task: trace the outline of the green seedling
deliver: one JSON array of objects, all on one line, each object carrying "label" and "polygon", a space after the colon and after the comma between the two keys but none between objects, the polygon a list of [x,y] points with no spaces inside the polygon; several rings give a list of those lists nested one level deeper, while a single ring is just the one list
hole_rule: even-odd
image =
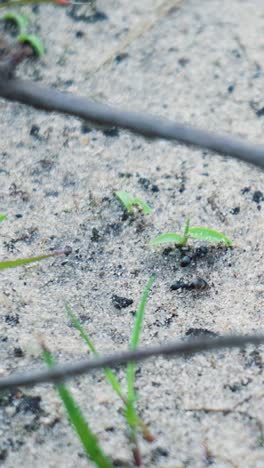
[{"label": "green seedling", "polygon": [[150,245],[158,245],[163,244],[172,243],[178,247],[185,247],[189,239],[193,239],[219,244],[223,244],[229,247],[233,246],[232,245],[232,241],[228,237],[221,233],[217,231],[213,230],[209,228],[199,227],[190,227],[190,220],[188,217],[187,219],[184,231],[182,235],[175,233],[171,232],[162,234],[158,236],[150,241]]},{"label": "green seedling", "polygon": [[22,44],[27,45],[32,49],[34,54],[36,57],[40,57],[44,55],[45,53],[45,51],[41,40],[36,36],[35,35],[21,34],[18,38],[18,42]]},{"label": "green seedling", "polygon": [[7,12],[2,16],[2,20],[5,22],[10,23],[15,26],[18,33],[18,34],[22,34],[25,33],[28,25],[28,18],[23,15],[18,14],[14,12]]},{"label": "green seedling", "polygon": [[0,222],[1,222],[8,216],[6,214],[0,214]]},{"label": "green seedling", "polygon": [[[67,304],[65,304],[65,308],[68,315],[73,325],[79,332],[81,336],[88,346],[91,352],[98,358],[99,354],[90,338],[75,315],[72,311]],[[120,398],[121,398],[124,402],[125,398],[122,392],[121,387],[115,375],[109,368],[105,368],[104,373],[106,378]]]},{"label": "green seedling", "polygon": [[[134,363],[128,363],[127,368],[127,373],[126,377],[127,385],[127,394],[126,417],[130,430],[130,439],[133,446],[133,450],[135,463],[138,467],[141,463],[141,458],[137,440],[137,424],[136,401],[137,397],[135,391],[134,385],[135,381],[135,370],[136,368]],[[132,336],[130,342],[130,349],[135,350],[138,346],[140,335],[142,328],[143,320],[146,306],[150,290],[155,280],[155,274],[149,280],[146,286],[142,295],[140,303],[136,315],[134,325],[132,332]]]},{"label": "green seedling", "polygon": [[[121,398],[125,405],[125,415],[130,431],[130,440],[133,446],[133,452],[136,465],[140,460],[140,455],[137,440],[136,427],[138,426],[141,430],[145,439],[149,442],[153,442],[154,438],[145,424],[138,416],[135,407],[136,397],[134,389],[135,373],[135,364],[128,364],[127,369],[127,397],[123,392],[120,384],[112,370],[108,368],[104,368],[104,375],[116,393]],[[153,276],[149,279],[142,296],[136,316],[134,327],[130,344],[130,349],[135,349],[138,344],[147,301],[150,290],[155,280],[155,276]],[[94,345],[77,318],[70,309],[68,305],[65,305],[66,311],[72,323],[86,343],[93,354],[98,357],[99,354]]]},{"label": "green seedling", "polygon": [[[75,315],[66,303],[65,308],[68,315],[73,325],[79,332],[81,336],[84,340],[88,346],[90,350],[96,357],[100,356],[91,339],[85,331],[81,324]],[[126,406],[127,402],[127,398],[123,392],[120,384],[112,370],[106,367],[104,370],[105,379],[106,378],[114,390],[124,403]],[[154,436],[150,432],[146,425],[141,419],[142,418],[137,417],[137,424],[140,428],[143,434],[144,439],[149,442],[154,442]]]},{"label": "green seedling", "polygon": [[[70,249],[62,249],[64,250],[55,251],[51,253],[47,254],[40,255],[38,256],[19,259],[12,260],[0,261],[0,270],[6,269],[9,268],[13,268],[44,260],[53,257],[61,255],[66,255],[70,253]],[[5,214],[0,214],[0,222],[1,222],[5,219],[7,215]]]},{"label": "green seedling", "polygon": [[[71,393],[65,385],[60,383],[56,385],[60,398],[63,403],[70,422],[81,442],[84,450],[88,458],[99,468],[112,468],[113,466],[111,462],[102,449],[96,436],[90,428],[79,406],[74,399]],[[52,368],[56,363],[54,358],[44,344],[42,344],[43,358],[49,368]]]},{"label": "green seedling", "polygon": [[13,260],[0,261],[0,270],[6,269],[9,268],[13,268],[26,265],[32,263],[41,261],[47,259],[51,257],[68,254],[69,253],[66,248],[65,250],[57,251],[47,254],[37,256]]},{"label": "green seedling", "polygon": [[153,210],[148,204],[141,199],[137,197],[132,197],[128,192],[124,191],[118,191],[113,193],[120,202],[129,215],[133,214],[133,209],[136,205],[137,206],[141,209],[144,214],[150,214],[154,211]]}]

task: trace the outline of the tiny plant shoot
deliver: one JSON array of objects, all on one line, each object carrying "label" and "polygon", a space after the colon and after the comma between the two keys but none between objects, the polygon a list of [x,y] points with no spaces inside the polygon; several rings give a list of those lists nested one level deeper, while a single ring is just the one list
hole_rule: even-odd
[{"label": "tiny plant shoot", "polygon": [[28,20],[24,15],[21,15],[14,12],[9,12],[4,14],[0,19],[7,23],[12,23],[16,28],[18,35],[18,39],[17,39],[20,44],[29,46],[32,50],[33,54],[38,58],[44,55],[45,51],[41,40],[37,35],[27,34]]},{"label": "tiny plant shoot", "polygon": [[[51,253],[37,256],[19,259],[11,260],[0,261],[0,270],[26,265],[32,263],[37,262],[53,257],[61,255],[67,255],[72,252],[70,248],[66,248],[66,249],[55,251]],[[5,214],[0,214],[0,222],[1,222],[5,219],[7,215]]]},{"label": "tiny plant shoot", "polygon": [[123,207],[129,215],[133,215],[133,209],[136,205],[137,206],[141,209],[144,214],[150,214],[154,211],[153,210],[148,204],[141,199],[137,197],[132,197],[128,192],[124,191],[116,191],[118,192],[114,192],[114,194],[118,200],[119,200]]},{"label": "tiny plant shoot", "polygon": [[172,243],[181,248],[186,246],[189,239],[194,239],[217,244],[221,243],[229,247],[233,246],[232,245],[232,241],[228,237],[221,233],[212,229],[203,227],[190,227],[190,219],[188,216],[185,226],[183,234],[180,234],[172,232],[162,234],[156,237],[150,241],[150,245],[158,245],[168,243]]},{"label": "tiny plant shoot", "polygon": [[18,14],[19,13],[13,12],[7,12],[0,18],[6,23],[8,23],[14,25],[18,33],[18,34],[22,34],[26,32],[28,24],[28,20],[26,16]]},{"label": "tiny plant shoot", "polygon": [[[127,397],[126,412],[125,412],[128,425],[130,429],[130,433],[129,435],[134,457],[135,465],[140,467],[141,463],[141,456],[138,444],[137,437],[137,422],[136,403],[137,397],[134,386],[135,381],[135,377],[136,365],[133,363],[128,363],[127,368],[127,373],[126,377],[127,385]],[[134,325],[130,342],[130,349],[135,350],[138,345],[142,328],[143,322],[146,306],[150,291],[155,281],[156,277],[155,275],[152,275],[148,281],[143,292],[137,312],[135,318]]]},{"label": "tiny plant shoot", "polygon": [[28,45],[32,50],[35,56],[39,58],[45,54],[44,46],[43,46],[42,42],[39,37],[34,35],[28,34],[20,34],[18,38],[18,42],[24,45]]},{"label": "tiny plant shoot", "polygon": [[[65,304],[65,308],[68,315],[74,327],[79,331],[80,335],[86,343],[94,356],[98,357],[100,355],[90,337],[86,332],[82,326],[78,319],[67,304]],[[127,403],[127,398],[121,387],[121,385],[118,380],[113,371],[109,368],[105,368],[104,371],[105,378],[106,378],[116,393],[121,399],[126,406]],[[137,423],[142,432],[144,439],[149,442],[154,442],[154,437],[151,433],[143,421],[138,417]]]},{"label": "tiny plant shoot", "polygon": [[[87,456],[99,468],[112,468],[113,466],[101,447],[97,438],[90,428],[79,406],[68,389],[64,384],[61,383],[56,385],[60,398],[63,403],[69,420],[80,440]],[[41,343],[43,354],[43,358],[49,368],[53,367],[55,363],[55,359],[44,343]]]},{"label": "tiny plant shoot", "polygon": [[0,270],[22,266],[32,263],[37,262],[53,257],[61,255],[66,255],[70,253],[67,249],[64,249],[64,250],[52,252],[52,253],[37,256],[13,260],[0,261]]},{"label": "tiny plant shoot", "polygon": [[0,214],[0,222],[1,222],[8,216],[6,214]]},{"label": "tiny plant shoot", "polygon": [[[114,390],[124,403],[125,409],[125,416],[129,429],[129,440],[132,446],[135,465],[140,467],[141,463],[141,457],[137,439],[137,427],[139,427],[142,432],[144,439],[149,442],[153,442],[154,438],[148,428],[137,414],[136,405],[136,396],[134,388],[135,376],[135,364],[130,362],[127,366],[127,396],[123,391],[120,384],[112,370],[108,368],[104,368],[104,375]],[[136,349],[138,344],[142,327],[145,310],[149,294],[155,280],[155,275],[151,276],[144,289],[136,315],[130,343],[130,349]],[[86,343],[91,351],[95,356],[100,356],[89,336],[85,331],[77,318],[71,310],[68,305],[65,305],[66,311],[72,323]]]}]

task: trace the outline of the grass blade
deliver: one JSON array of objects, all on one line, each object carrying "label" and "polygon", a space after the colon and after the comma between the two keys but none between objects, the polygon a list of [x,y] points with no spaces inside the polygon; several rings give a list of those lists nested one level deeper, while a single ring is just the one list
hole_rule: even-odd
[{"label": "grass blade", "polygon": [[[144,315],[146,305],[150,290],[156,278],[154,274],[150,278],[146,286],[144,291],[136,314],[132,336],[130,342],[130,349],[136,349],[139,341]],[[134,362],[127,365],[127,378],[128,396],[128,400],[135,400],[134,386],[135,368]]]},{"label": "grass blade", "polygon": [[0,222],[2,222],[7,216],[7,214],[0,214]]},{"label": "grass blade", "polygon": [[[81,409],[75,401],[71,393],[64,384],[57,384],[56,386],[61,399],[63,403],[69,419],[79,438],[88,457],[95,463],[98,468],[112,468],[113,466],[111,462],[101,448],[97,438],[90,428],[82,413]],[[51,354],[44,345],[42,345],[43,351],[43,359],[50,368],[55,364],[55,360]]]},{"label": "grass blade", "polygon": [[139,341],[141,329],[145,311],[146,305],[150,291],[156,279],[156,275],[152,275],[148,281],[146,285],[143,293],[141,299],[137,312],[135,319],[133,332],[132,335],[130,343],[130,349],[135,349],[137,346]]},{"label": "grass blade", "polygon": [[[85,331],[78,319],[67,304],[65,304],[65,308],[68,315],[73,325],[79,332],[81,336],[84,340],[88,346],[90,350],[95,356],[100,356],[96,349],[93,343],[88,335]],[[113,389],[118,395],[125,404],[127,404],[127,398],[123,393],[119,382],[115,375],[110,368],[104,368],[104,374],[106,378],[111,385]],[[137,416],[137,424],[141,428],[144,438],[149,442],[154,442],[154,437],[151,433],[148,428],[142,420]]]},{"label": "grass blade", "polygon": [[[137,442],[136,425],[137,427],[137,415],[135,407],[136,397],[134,386],[135,380],[135,364],[130,362],[127,366],[127,402],[125,415],[126,415],[127,422],[130,428],[130,438],[133,445],[133,451],[135,463],[138,467],[141,464],[140,459],[140,454]],[[154,274],[149,279],[142,295],[135,319],[134,326],[130,342],[130,349],[136,349],[139,341],[146,305],[151,288],[156,278]]]},{"label": "grass blade", "polygon": [[223,243],[228,246],[232,246],[232,242],[228,237],[221,233],[217,231],[207,228],[198,227],[194,227],[189,229],[189,237],[193,239],[196,239],[208,242],[219,243]]},{"label": "grass blade", "polygon": [[38,262],[49,258],[70,253],[65,249],[66,250],[56,251],[49,254],[41,255],[34,257],[13,260],[1,261],[0,264],[0,270],[6,269],[8,268],[12,268],[29,264],[34,262]]},{"label": "grass blade", "polygon": [[156,245],[168,243],[172,243],[177,245],[180,246],[184,244],[184,237],[176,233],[165,233],[156,237],[149,242],[150,245]]},{"label": "grass blade", "polygon": [[[65,308],[68,315],[71,321],[74,326],[79,332],[81,336],[84,340],[88,346],[90,350],[95,356],[99,356],[99,354],[96,349],[90,338],[85,331],[77,318],[71,310],[67,304],[65,304]],[[125,401],[125,398],[122,392],[121,386],[120,385],[114,373],[108,368],[104,368],[104,372],[105,376],[116,392],[123,401]]]}]

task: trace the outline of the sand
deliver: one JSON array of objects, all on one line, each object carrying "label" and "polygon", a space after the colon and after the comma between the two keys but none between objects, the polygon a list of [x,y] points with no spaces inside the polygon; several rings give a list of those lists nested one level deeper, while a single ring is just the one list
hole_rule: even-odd
[{"label": "sand", "polygon": [[[260,332],[263,327],[263,245],[264,173],[256,168],[209,152],[161,141],[148,141],[123,131],[101,132],[74,118],[37,111],[22,105],[1,100],[0,209],[9,216],[1,225],[1,258],[15,258],[44,252],[70,245],[74,251],[68,258],[58,258],[30,267],[1,272],[0,325],[1,375],[43,365],[37,337],[42,337],[60,362],[86,357],[89,352],[65,315],[64,302],[68,302],[101,352],[125,349],[128,344],[134,316],[143,289],[152,271],[158,274],[148,304],[140,344],[148,345],[199,335]],[[185,0],[180,2],[100,0],[98,21],[74,20],[69,10],[45,6],[24,8],[36,32],[43,38],[48,53],[39,63],[28,62],[19,69],[20,76],[132,110],[145,111],[221,132],[230,132],[256,142],[263,142],[263,49],[264,3],[260,0]],[[140,440],[144,467],[183,468],[218,467],[261,468],[264,460],[263,395],[263,348],[248,347],[242,350],[203,354],[184,359],[166,361],[161,359],[138,365],[136,384],[139,396],[138,411],[157,438],[152,445]],[[55,389],[50,385],[40,385],[34,388],[20,389],[0,397],[0,465],[4,467],[67,468],[92,466],[85,458],[79,441],[69,426]],[[133,467],[121,402],[98,372],[74,380],[69,385],[106,452],[118,467]],[[188,253],[193,258],[188,266],[181,268],[179,252],[150,248],[147,242],[159,233],[181,230],[189,214],[193,226],[207,226],[223,232],[234,241],[235,249],[210,248],[205,256],[197,256],[196,248],[204,244],[193,242]],[[149,217],[138,213],[126,220],[121,206],[112,194],[116,190],[124,190],[147,201],[156,210]],[[190,281],[202,277],[210,286],[204,291],[183,290],[171,291],[169,286],[179,280]],[[112,295],[134,300],[127,308],[117,309],[113,303]],[[120,368],[116,373],[125,389],[125,370]]]}]

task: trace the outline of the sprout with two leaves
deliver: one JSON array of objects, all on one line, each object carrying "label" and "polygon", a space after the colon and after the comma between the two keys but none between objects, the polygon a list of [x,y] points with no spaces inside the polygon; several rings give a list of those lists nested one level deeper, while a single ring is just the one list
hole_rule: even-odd
[{"label": "sprout with two leaves", "polygon": [[186,221],[185,227],[183,233],[179,234],[174,232],[170,232],[159,235],[150,241],[150,245],[156,245],[172,243],[177,247],[181,248],[186,246],[189,239],[201,240],[201,241],[218,244],[223,244],[228,247],[232,247],[232,241],[228,237],[221,233],[215,230],[209,228],[203,227],[190,227],[190,218],[188,217]]}]

